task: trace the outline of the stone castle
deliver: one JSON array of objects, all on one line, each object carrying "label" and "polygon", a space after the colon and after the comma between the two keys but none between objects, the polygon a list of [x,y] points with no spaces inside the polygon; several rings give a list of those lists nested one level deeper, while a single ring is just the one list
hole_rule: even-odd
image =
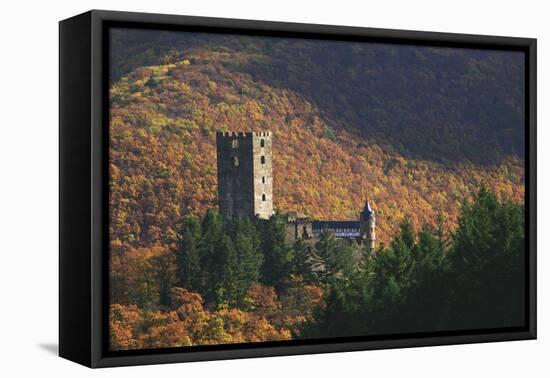
[{"label": "stone castle", "polygon": [[[218,197],[220,215],[230,218],[247,218],[253,220],[267,220],[274,214],[273,205],[273,185],[272,162],[273,136],[270,131],[256,132],[230,132],[220,131],[216,133],[217,155]],[[298,239],[311,240],[316,240],[323,231],[331,232],[338,238],[349,239],[359,244],[367,244],[373,251],[375,247],[375,214],[367,200],[357,220],[338,221],[324,220],[316,220],[305,217],[298,217],[296,213],[291,211],[286,213],[287,221],[287,239],[292,242]]]}]

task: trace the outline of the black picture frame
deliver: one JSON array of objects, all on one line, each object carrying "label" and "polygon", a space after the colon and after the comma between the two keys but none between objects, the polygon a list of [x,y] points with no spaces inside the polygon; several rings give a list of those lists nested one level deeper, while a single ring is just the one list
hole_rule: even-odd
[{"label": "black picture frame", "polygon": [[[536,39],[335,26],[152,14],[93,10],[60,22],[59,83],[60,164],[59,285],[59,356],[90,367],[99,367],[242,358],[394,348],[531,339],[536,339],[536,45]],[[479,330],[317,340],[286,341],[255,344],[243,344],[119,352],[108,352],[107,256],[108,250],[108,150],[108,29],[113,26],[274,36],[410,44],[418,45],[525,51],[525,90],[526,212],[527,276],[526,327]]]}]

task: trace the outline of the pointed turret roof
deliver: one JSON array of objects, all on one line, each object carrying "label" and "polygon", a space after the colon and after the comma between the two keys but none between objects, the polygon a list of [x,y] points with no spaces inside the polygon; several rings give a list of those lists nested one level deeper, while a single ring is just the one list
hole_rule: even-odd
[{"label": "pointed turret roof", "polygon": [[365,220],[369,219],[373,214],[374,216],[374,212],[372,209],[369,201],[367,197],[364,208],[361,214],[362,219]]}]

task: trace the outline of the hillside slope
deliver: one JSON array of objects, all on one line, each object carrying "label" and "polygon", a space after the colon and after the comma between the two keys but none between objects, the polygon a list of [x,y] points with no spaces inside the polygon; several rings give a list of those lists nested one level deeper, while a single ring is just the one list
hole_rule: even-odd
[{"label": "hillside slope", "polygon": [[[359,128],[354,128],[326,110],[321,111],[312,98],[301,91],[281,88],[258,69],[267,58],[259,49],[246,51],[209,45],[207,49],[197,45],[164,59],[165,64],[136,68],[116,80],[111,89],[110,161],[111,183],[111,241],[113,247],[144,246],[173,240],[179,223],[185,214],[203,214],[207,208],[216,207],[216,172],[215,131],[219,129],[236,130],[271,130],[274,134],[274,185],[275,207],[281,211],[291,210],[320,219],[356,219],[367,195],[373,201],[378,217],[377,231],[380,241],[388,241],[403,218],[408,214],[416,227],[426,222],[432,224],[437,213],[441,212],[449,226],[454,224],[461,202],[471,196],[483,182],[499,196],[521,202],[524,194],[523,162],[503,144],[498,146],[492,164],[473,164],[472,160],[428,159],[408,148],[400,152],[389,136],[383,141]],[[390,128],[393,136],[401,138],[400,132]]]},{"label": "hillside slope", "polygon": [[425,159],[446,163],[470,161],[478,165],[498,164],[510,154],[522,159],[524,154],[524,58],[522,53],[500,51],[379,44],[231,35],[158,31],[144,31],[119,29],[112,32],[111,75],[113,83],[138,67],[174,63],[183,60],[191,49],[246,54],[248,59],[227,59],[222,64],[231,70],[251,75],[254,80],[281,89],[289,89],[302,96],[318,108],[327,126],[336,131],[345,130],[358,135],[409,158]]}]

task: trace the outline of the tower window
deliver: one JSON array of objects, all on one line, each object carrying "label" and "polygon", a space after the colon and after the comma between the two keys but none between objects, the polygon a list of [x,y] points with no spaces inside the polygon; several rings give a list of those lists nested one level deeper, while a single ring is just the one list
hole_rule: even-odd
[{"label": "tower window", "polygon": [[264,194],[262,194],[262,201],[266,201],[266,195]]},{"label": "tower window", "polygon": [[236,139],[232,140],[232,147],[233,149],[237,149],[239,145],[238,141],[239,140]]},{"label": "tower window", "polygon": [[234,166],[237,166],[235,167],[239,166],[239,159],[236,155],[233,159]]},{"label": "tower window", "polygon": [[261,156],[261,164],[265,164],[265,156]]},{"label": "tower window", "polygon": [[265,143],[264,139],[261,139],[260,141],[260,145],[261,147],[265,147]]},{"label": "tower window", "polygon": [[262,177],[262,183],[265,183],[265,177]]}]

